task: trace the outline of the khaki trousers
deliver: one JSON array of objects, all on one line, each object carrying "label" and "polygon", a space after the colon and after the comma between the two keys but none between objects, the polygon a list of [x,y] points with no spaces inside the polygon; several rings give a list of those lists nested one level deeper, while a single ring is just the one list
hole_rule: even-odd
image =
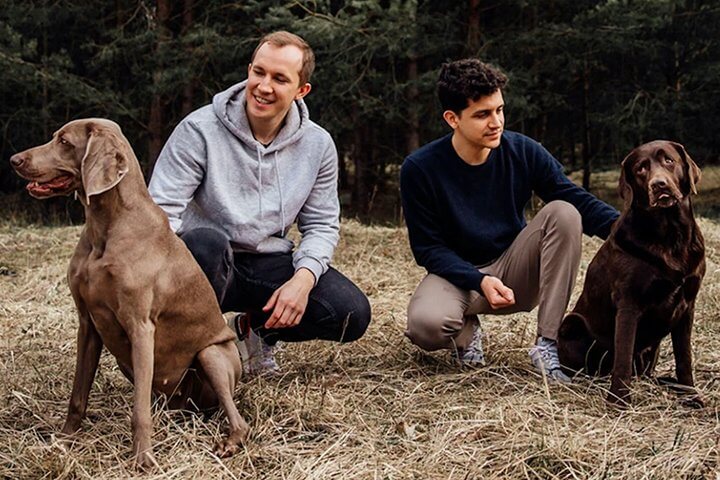
[{"label": "khaki trousers", "polygon": [[504,284],[513,290],[516,303],[508,308],[492,310],[486,299],[476,291],[462,290],[437,275],[429,274],[421,281],[410,301],[408,308],[406,334],[414,344],[427,351],[456,348],[464,348],[471,342],[473,326],[478,314],[490,314],[503,315],[523,311],[529,311],[539,305],[537,334],[550,339],[557,339],[558,331],[568,305],[580,262],[582,229],[581,217],[575,207],[565,201],[552,201],[542,208],[517,237],[508,249],[495,261],[479,270],[502,280]]}]

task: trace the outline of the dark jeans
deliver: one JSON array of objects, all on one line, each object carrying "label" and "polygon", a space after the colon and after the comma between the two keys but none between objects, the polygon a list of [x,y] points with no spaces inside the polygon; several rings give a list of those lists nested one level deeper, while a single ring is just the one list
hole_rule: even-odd
[{"label": "dark jeans", "polygon": [[371,316],[369,301],[356,285],[332,267],[321,277],[310,293],[307,307],[299,324],[290,328],[266,329],[262,326],[271,314],[261,311],[274,291],[294,275],[291,254],[257,254],[233,252],[228,239],[223,233],[209,228],[199,228],[183,233],[181,237],[210,281],[223,311],[240,311],[250,313],[252,329],[270,346],[278,341],[295,342],[317,339],[345,342],[351,342],[361,337],[367,329]]}]

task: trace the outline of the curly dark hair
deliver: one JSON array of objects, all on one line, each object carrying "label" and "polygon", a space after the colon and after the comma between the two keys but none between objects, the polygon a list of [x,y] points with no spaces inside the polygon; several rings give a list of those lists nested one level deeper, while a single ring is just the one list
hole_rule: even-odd
[{"label": "curly dark hair", "polygon": [[458,114],[467,107],[470,101],[475,101],[484,96],[490,95],[503,88],[507,84],[508,78],[498,68],[474,58],[468,58],[442,64],[437,84],[439,98],[443,111],[449,110]]}]

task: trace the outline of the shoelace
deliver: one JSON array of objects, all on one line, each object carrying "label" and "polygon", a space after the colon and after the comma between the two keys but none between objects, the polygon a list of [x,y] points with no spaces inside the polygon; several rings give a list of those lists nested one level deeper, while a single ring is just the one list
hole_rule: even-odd
[{"label": "shoelace", "polygon": [[546,345],[541,345],[543,346],[538,346],[538,349],[544,364],[550,371],[561,368],[559,358],[556,350],[551,347]]},{"label": "shoelace", "polygon": [[479,343],[481,346],[481,338],[482,334],[481,330],[478,326],[474,331],[473,334],[469,347],[470,348],[476,348]]}]

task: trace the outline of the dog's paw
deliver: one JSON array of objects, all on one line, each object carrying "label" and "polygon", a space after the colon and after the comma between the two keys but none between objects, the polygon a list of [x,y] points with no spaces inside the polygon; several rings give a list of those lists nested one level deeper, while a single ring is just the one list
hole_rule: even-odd
[{"label": "dog's paw", "polygon": [[134,465],[136,470],[143,471],[147,471],[158,465],[156,460],[151,450],[145,450],[135,456]]},{"label": "dog's paw", "polygon": [[213,454],[220,458],[226,458],[234,455],[240,450],[240,445],[236,442],[231,441],[230,439],[226,438],[215,446]]},{"label": "dog's paw", "polygon": [[690,408],[701,409],[705,407],[705,404],[702,398],[697,392],[693,394],[682,395],[680,399],[680,403],[684,406]]},{"label": "dog's paw", "polygon": [[65,422],[61,430],[61,434],[65,435],[70,436],[80,430],[81,420],[78,418],[74,418],[68,417]]},{"label": "dog's paw", "polygon": [[606,399],[607,404],[612,407],[620,409],[624,409],[630,406],[631,398],[629,391],[627,392],[619,392],[615,393],[611,390],[608,395]]}]

